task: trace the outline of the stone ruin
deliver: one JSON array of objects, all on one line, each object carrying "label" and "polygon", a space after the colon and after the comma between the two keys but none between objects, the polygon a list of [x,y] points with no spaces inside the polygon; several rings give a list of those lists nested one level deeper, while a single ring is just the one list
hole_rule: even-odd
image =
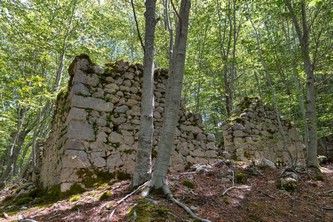
[{"label": "stone ruin", "polygon": [[[93,64],[87,55],[82,55],[75,58],[69,69],[71,78],[68,89],[59,93],[56,103],[55,113],[53,119],[51,132],[48,139],[40,148],[40,155],[38,161],[38,172],[32,172],[29,176],[33,182],[37,182],[44,188],[59,185],[62,192],[68,190],[72,185],[77,184],[84,186],[88,176],[96,178],[102,173],[106,173],[110,179],[114,177],[128,178],[134,171],[136,152],[138,141],[138,133],[140,125],[140,113],[141,91],[143,67],[139,64],[130,64],[124,61],[106,64],[104,68]],[[205,132],[200,115],[187,112],[181,107],[179,113],[180,118],[174,143],[175,147],[171,157],[169,172],[176,172],[182,171],[194,164],[206,164],[213,163],[217,158],[218,154],[214,135]],[[164,108],[166,84],[168,74],[167,70],[161,69],[155,71],[155,86],[154,95],[155,99],[154,122],[154,143],[153,157],[156,157],[156,148],[159,138],[159,131],[162,125]]]},{"label": "stone ruin", "polygon": [[322,137],[318,139],[318,155],[324,156],[326,157],[328,161],[333,162],[333,134],[330,134],[330,135]]},{"label": "stone ruin", "polygon": [[281,119],[281,123],[289,152],[285,149],[284,142],[280,132],[279,131],[279,126],[276,112],[266,104],[265,106],[259,98],[245,98],[238,106],[233,116],[223,123],[222,126],[224,142],[224,153],[234,159],[259,163],[265,158],[276,164],[280,164],[284,165],[291,164],[290,152],[294,160],[293,164],[304,165],[304,147],[300,136],[292,122]]}]

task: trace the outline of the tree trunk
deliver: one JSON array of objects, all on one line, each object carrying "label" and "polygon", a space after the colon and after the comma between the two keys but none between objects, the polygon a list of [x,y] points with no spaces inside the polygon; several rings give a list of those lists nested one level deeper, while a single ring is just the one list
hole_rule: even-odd
[{"label": "tree trunk", "polygon": [[173,146],[174,138],[179,116],[179,109],[181,97],[183,79],[186,53],[186,47],[188,28],[190,6],[191,0],[182,0],[179,14],[177,14],[178,18],[178,23],[177,27],[175,44],[173,52],[172,63],[170,66],[168,83],[166,97],[164,119],[163,126],[161,132],[160,141],[158,147],[158,154],[154,169],[153,176],[150,183],[150,187],[157,189],[163,188],[168,170],[169,162]]},{"label": "tree trunk", "polygon": [[310,32],[307,21],[306,14],[306,8],[304,0],[300,3],[301,9],[301,24],[296,15],[293,7],[290,0],[285,0],[285,3],[291,15],[293,23],[295,27],[301,49],[304,70],[307,77],[306,88],[307,93],[306,110],[306,117],[308,129],[307,154],[307,167],[317,167],[319,166],[317,158],[317,126],[316,107],[315,98],[314,75],[314,68],[310,58],[309,41],[310,41],[309,36]]},{"label": "tree trunk", "polygon": [[151,172],[151,154],[153,139],[153,130],[154,132],[153,123],[154,97],[153,93],[154,81],[154,38],[156,21],[155,16],[156,4],[156,0],[147,0],[145,4],[146,4],[146,11],[145,15],[146,19],[145,43],[144,60],[143,84],[142,89],[141,116],[141,120],[139,136],[138,143],[138,148],[136,160],[136,165],[132,181],[132,186],[137,186],[149,180]]},{"label": "tree trunk", "polygon": [[6,168],[2,175],[0,179],[4,181],[11,177],[11,175],[13,175],[15,169],[15,165],[18,157],[19,151],[18,151],[23,143],[25,136],[23,138],[24,133],[24,129],[23,125],[25,121],[26,117],[27,109],[25,108],[20,108],[19,106],[17,113],[18,113],[17,132],[12,134],[12,142],[10,146],[7,150],[6,163]]}]

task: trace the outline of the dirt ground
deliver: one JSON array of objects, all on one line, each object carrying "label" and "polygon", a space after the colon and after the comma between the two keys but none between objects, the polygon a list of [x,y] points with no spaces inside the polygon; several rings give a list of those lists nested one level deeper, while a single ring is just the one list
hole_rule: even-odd
[{"label": "dirt ground", "polygon": [[[284,168],[272,169],[265,167],[250,166],[243,163],[221,161],[211,167],[200,166],[187,172],[168,175],[168,183],[176,199],[184,203],[200,217],[215,222],[287,222],[295,221],[324,222],[333,221],[333,164],[326,165],[321,168],[323,178],[312,179],[306,171],[298,172],[299,179],[294,191],[288,191],[277,188],[277,182],[281,177],[281,172],[285,173]],[[34,204],[35,200],[21,206],[14,206],[3,201],[7,196],[14,192],[8,188],[0,191],[0,221],[17,221],[19,217],[33,219],[37,221],[54,222],[66,221],[70,222],[79,221],[195,221],[181,208],[169,200],[165,199],[163,195],[154,194],[149,196],[148,202],[155,206],[149,208],[144,219],[140,215],[141,208],[135,208],[142,198],[139,191],[131,195],[123,201],[118,202],[131,192],[129,180],[106,184],[77,195],[54,202],[41,205]]]}]

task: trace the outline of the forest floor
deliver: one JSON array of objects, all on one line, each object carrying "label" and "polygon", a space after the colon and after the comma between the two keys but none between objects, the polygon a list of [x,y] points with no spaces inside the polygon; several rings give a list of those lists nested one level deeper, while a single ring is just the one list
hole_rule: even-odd
[{"label": "forest floor", "polygon": [[[175,198],[186,204],[199,216],[214,222],[289,222],[293,221],[326,222],[333,221],[333,165],[331,164],[321,167],[323,177],[318,180],[312,179],[307,172],[297,173],[300,177],[295,190],[291,191],[282,190],[277,188],[277,182],[280,178],[284,168],[272,169],[265,167],[256,167],[236,162],[226,163],[221,161],[210,168],[201,166],[196,170],[168,175],[168,181]],[[129,196],[124,202],[116,203],[131,192],[129,180],[106,184],[79,194],[53,202],[42,205],[36,205],[33,201],[22,206],[9,206],[2,200],[13,192],[8,188],[0,191],[0,221],[16,221],[20,217],[49,222],[64,221],[97,221],[193,221],[183,209],[161,195],[154,194],[143,200],[139,192]]]}]

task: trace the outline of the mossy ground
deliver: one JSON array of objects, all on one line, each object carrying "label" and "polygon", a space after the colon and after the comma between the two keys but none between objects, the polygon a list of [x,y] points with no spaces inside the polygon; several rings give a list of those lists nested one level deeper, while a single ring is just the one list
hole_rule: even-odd
[{"label": "mossy ground", "polygon": [[157,221],[168,221],[168,218],[172,215],[169,213],[169,209],[165,206],[161,204],[156,204],[149,200],[145,199],[140,199],[137,204],[132,208],[127,216],[129,220],[130,221],[134,221],[132,220],[144,222]]}]

